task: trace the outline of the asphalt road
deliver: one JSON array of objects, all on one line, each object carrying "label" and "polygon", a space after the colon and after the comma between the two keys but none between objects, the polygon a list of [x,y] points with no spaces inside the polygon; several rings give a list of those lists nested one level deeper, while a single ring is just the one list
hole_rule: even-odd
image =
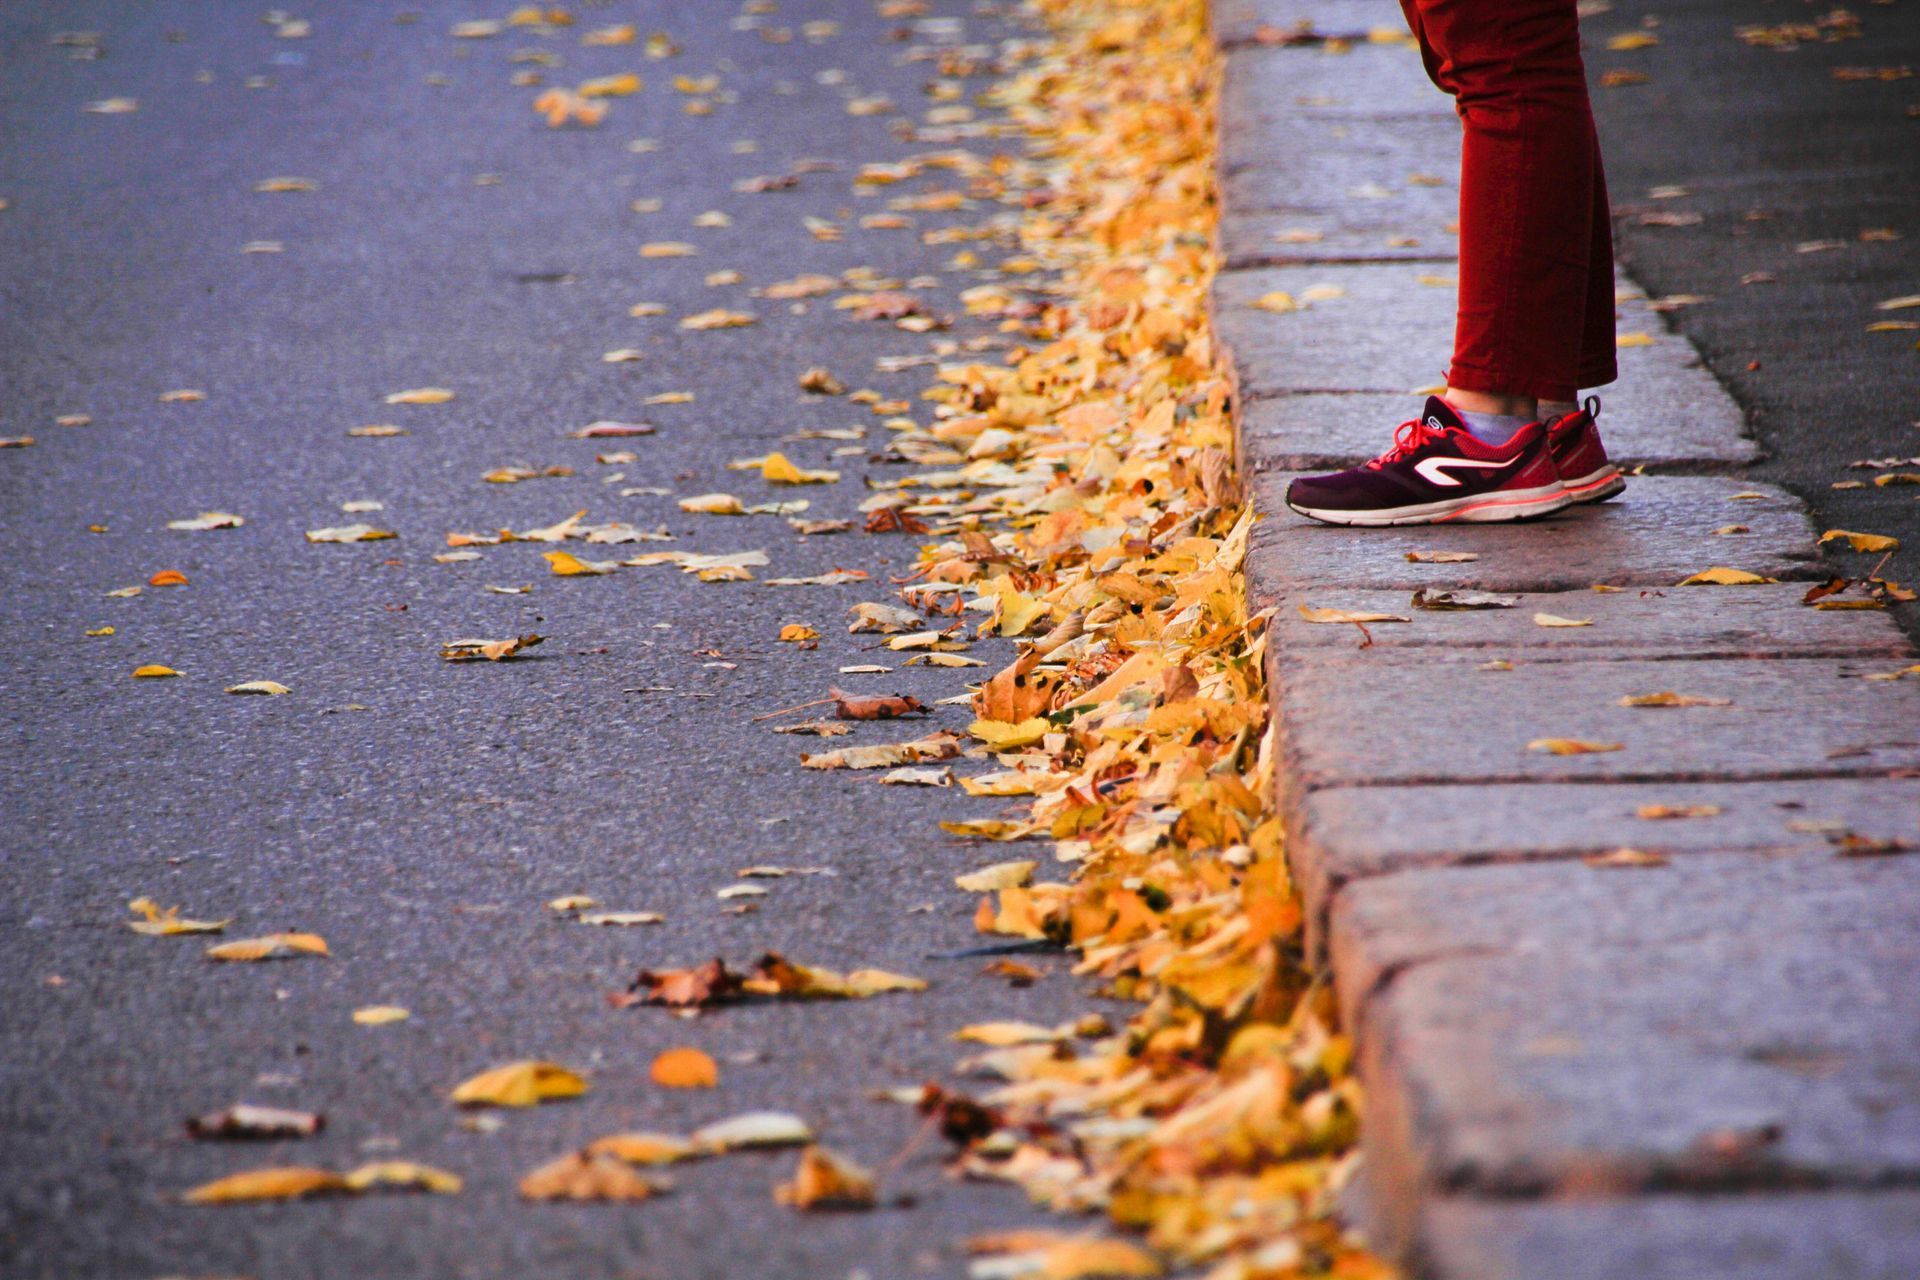
[{"label": "asphalt road", "polygon": [[[871,4],[790,5],[760,18],[723,5],[587,4],[577,29],[458,41],[450,25],[507,7],[316,5],[309,36],[282,39],[254,5],[88,1],[0,8],[0,435],[38,438],[1,454],[0,752],[0,1272],[11,1278],[157,1275],[723,1277],[957,1276],[967,1233],[1038,1221],[1015,1190],[950,1182],[929,1145],[887,1180],[918,1207],[804,1218],[771,1202],[791,1153],[686,1165],[674,1195],[642,1205],[524,1205],[514,1181],[537,1164],[608,1132],[687,1129],[756,1106],[797,1110],[836,1148],[881,1165],[917,1127],[911,1112],[864,1094],[950,1073],[958,1025],[991,1018],[1065,1019],[1088,1005],[1059,958],[1030,990],[926,954],[979,941],[952,875],[1011,855],[942,837],[936,818],[993,815],[1002,803],[798,769],[804,739],[774,735],[750,716],[846,688],[950,697],[965,673],[905,667],[841,625],[851,603],[887,599],[914,546],[898,534],[799,538],[780,518],[682,516],[671,494],[811,499],[810,517],[854,517],[884,431],[865,405],[800,393],[795,375],[816,363],[890,396],[916,396],[930,372],[875,373],[875,360],[992,330],[974,322],[930,338],[748,291],[803,272],[943,273],[922,295],[948,313],[985,272],[943,270],[956,248],[921,244],[918,230],[979,222],[994,206],[912,215],[911,230],[860,230],[890,195],[954,187],[939,170],[871,196],[852,193],[853,168],[940,148],[890,131],[930,106],[913,47],[1023,33],[959,0],[933,0],[927,19],[881,20]],[[568,580],[548,575],[539,544],[485,547],[478,562],[436,563],[447,533],[547,525],[585,507],[590,519],[670,526],[679,550],[768,550],[762,577],[864,568],[872,581],[824,588],[702,583],[664,566]],[[689,1020],[604,1003],[639,967],[751,959],[768,947],[817,965],[890,968],[931,978],[932,991],[852,1003],[744,1007]],[[348,1166],[390,1156],[422,1160],[464,1176],[464,1192],[227,1208],[181,1206],[183,1189],[266,1163]],[[197,939],[136,937],[123,904],[141,895],[234,923],[228,937],[299,928],[323,934],[332,958],[218,966]],[[445,1094],[478,1069],[544,1056],[591,1073],[592,1093],[471,1132]],[[532,69],[560,84],[633,70],[647,81],[596,129],[548,130],[509,76]],[[303,1142],[239,1145],[189,1141],[181,1120],[241,1100],[324,1111],[325,1133]],[[724,463],[778,446],[802,465],[843,467],[841,484],[778,492]],[[647,1081],[653,1053],[685,1042],[720,1060],[718,1092],[668,1092]],[[595,929],[558,920],[542,904],[563,893],[665,914],[657,927]],[[530,660],[443,664],[441,642],[531,632],[549,637]],[[745,866],[825,865],[838,875],[776,879],[750,915],[715,897]],[[624,20],[672,35],[678,54],[581,45],[586,28]],[[310,546],[302,532],[362,520],[398,531],[397,541]],[[685,333],[674,320],[715,306],[757,312],[753,328]],[[649,420],[656,436],[574,441],[564,433],[598,419]],[[827,159],[789,190],[743,195],[734,182]],[[677,75],[721,77],[709,115],[686,114]],[[573,476],[488,485],[481,474],[501,465],[572,466]],[[239,529],[171,532],[166,523],[215,509],[245,516]],[[457,391],[443,406],[386,406],[384,394],[427,385]],[[391,1002],[413,1011],[397,1026],[355,1026],[352,1009]],[[225,686],[261,678],[290,686],[285,697],[228,697]],[[865,447],[784,435],[863,424]],[[823,632],[817,652],[774,641],[791,621]],[[81,29],[101,33],[98,58],[49,41]],[[641,259],[652,241],[692,242],[697,257]],[[256,194],[260,179],[311,178],[317,191]],[[109,597],[171,568],[190,584]],[[850,115],[847,99],[877,94],[900,110]],[[808,233],[806,215],[847,226],[838,243]],[[178,668],[178,680],[129,679],[146,662]],[[82,111],[114,96],[139,100],[131,114]],[[373,422],[405,427],[394,439],[348,437]],[[922,733],[865,725],[846,743]],[[878,661],[891,675],[838,675],[840,665]],[[960,728],[969,713],[944,706],[929,723]],[[751,23],[790,28],[790,43],[767,42]]]},{"label": "asphalt road", "polygon": [[[1614,206],[1619,257],[1651,295],[1701,295],[1705,300],[1668,313],[1747,412],[1768,457],[1751,474],[1786,486],[1809,502],[1821,527],[1894,535],[1904,547],[1881,572],[1911,588],[1920,584],[1920,486],[1874,486],[1883,471],[1850,467],[1855,461],[1913,459],[1895,470],[1920,474],[1920,330],[1866,331],[1876,321],[1920,322],[1920,308],[1880,311],[1877,303],[1920,293],[1920,6],[1911,0],[1847,6],[1858,26],[1833,22],[1833,6],[1718,0],[1676,6],[1653,0],[1614,0],[1611,10],[1586,22],[1587,58]],[[1861,578],[1880,559],[1829,545],[1834,573]],[[1641,31],[1657,37],[1652,47],[1611,50],[1609,40]],[[1920,606],[1904,605],[1895,612],[1911,634],[1920,635]],[[1605,87],[1608,72],[1643,73],[1647,82]],[[1788,24],[1812,26],[1817,39],[1781,38]],[[1670,225],[1673,214],[1699,214],[1690,225]],[[1742,39],[1743,27],[1771,31]]]}]

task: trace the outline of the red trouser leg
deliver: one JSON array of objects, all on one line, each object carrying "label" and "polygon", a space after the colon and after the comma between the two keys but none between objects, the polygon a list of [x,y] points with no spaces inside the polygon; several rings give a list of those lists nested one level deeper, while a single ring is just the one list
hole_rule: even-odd
[{"label": "red trouser leg", "polygon": [[1433,81],[1455,98],[1464,127],[1461,185],[1459,306],[1450,387],[1563,401],[1615,378],[1610,220],[1602,164],[1586,89],[1574,0],[1400,0]]}]

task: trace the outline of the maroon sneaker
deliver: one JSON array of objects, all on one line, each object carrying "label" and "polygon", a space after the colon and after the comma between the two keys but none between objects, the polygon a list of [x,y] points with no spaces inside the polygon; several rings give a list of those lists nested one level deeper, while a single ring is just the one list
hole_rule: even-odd
[{"label": "maroon sneaker", "polygon": [[1626,480],[1608,457],[1596,427],[1601,408],[1599,397],[1589,396],[1581,408],[1558,418],[1548,425],[1548,448],[1561,482],[1574,504],[1599,502],[1618,494],[1626,487]]},{"label": "maroon sneaker", "polygon": [[1443,398],[1431,396],[1422,416],[1400,425],[1392,449],[1359,467],[1333,474],[1294,479],[1285,498],[1290,509],[1316,520],[1341,525],[1378,526],[1450,522],[1502,522],[1549,514],[1570,504],[1548,449],[1546,426],[1537,422],[1525,426],[1508,443],[1494,447],[1477,440]]}]

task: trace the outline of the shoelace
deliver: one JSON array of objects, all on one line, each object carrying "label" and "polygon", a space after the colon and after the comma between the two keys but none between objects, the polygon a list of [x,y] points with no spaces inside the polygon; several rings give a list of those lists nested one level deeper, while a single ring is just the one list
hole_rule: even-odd
[{"label": "shoelace", "polygon": [[1424,418],[1416,418],[1403,422],[1396,430],[1394,443],[1386,452],[1364,464],[1367,468],[1377,470],[1410,455],[1431,441],[1442,438],[1441,433],[1428,426]]}]

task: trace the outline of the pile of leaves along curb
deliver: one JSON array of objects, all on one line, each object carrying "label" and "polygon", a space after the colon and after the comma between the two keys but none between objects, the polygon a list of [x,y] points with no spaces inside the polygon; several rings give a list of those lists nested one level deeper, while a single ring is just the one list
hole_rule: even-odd
[{"label": "pile of leaves along curb", "polygon": [[1011,1180],[1057,1210],[1103,1209],[1177,1266],[1205,1265],[1212,1280],[1393,1274],[1332,1218],[1333,1200],[1353,1171],[1359,1099],[1330,997],[1302,956],[1300,907],[1287,879],[1279,820],[1271,813],[1263,617],[1248,617],[1242,569],[1253,517],[1235,477],[1230,369],[1210,332],[1206,300],[1214,272],[1216,63],[1203,0],[1040,0],[1054,43],[995,92],[1031,142],[1021,246],[1056,279],[1052,302],[1029,332],[1044,340],[1008,366],[947,366],[928,396],[942,405],[938,433],[970,456],[962,475],[977,522],[958,539],[925,547],[909,597],[931,605],[952,592],[986,615],[982,633],[1024,637],[1017,660],[978,689],[973,734],[1000,753],[992,794],[1027,795],[1020,822],[949,825],[961,834],[1050,835],[1059,871],[1032,879],[1021,863],[978,909],[982,932],[1066,943],[1109,992],[1143,1005],[1123,1030],[1090,1042],[1058,1037],[994,1048],[966,1065],[1001,1082],[978,1102],[927,1091],[969,1174]]}]

